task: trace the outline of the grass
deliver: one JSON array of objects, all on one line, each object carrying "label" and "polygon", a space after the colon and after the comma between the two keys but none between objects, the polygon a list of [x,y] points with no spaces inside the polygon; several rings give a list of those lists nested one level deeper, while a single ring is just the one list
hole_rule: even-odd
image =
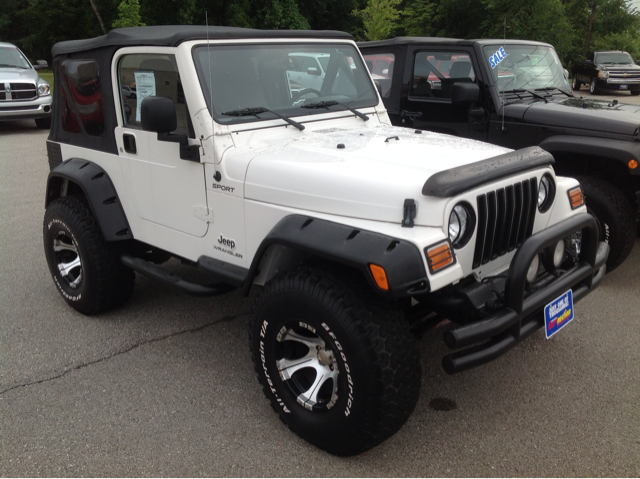
[{"label": "grass", "polygon": [[52,91],[53,91],[54,83],[54,76],[52,70],[42,70],[38,71],[39,76],[50,84],[51,90]]}]

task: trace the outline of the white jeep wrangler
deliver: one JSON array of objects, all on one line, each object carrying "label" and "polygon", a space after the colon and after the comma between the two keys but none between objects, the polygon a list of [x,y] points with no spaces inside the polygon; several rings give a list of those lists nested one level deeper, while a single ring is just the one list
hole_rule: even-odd
[{"label": "white jeep wrangler", "polygon": [[[123,305],[132,295],[135,271],[196,295],[217,295],[239,288],[246,294],[254,284],[259,288],[249,325],[250,348],[258,378],[273,407],[293,431],[317,446],[337,455],[354,455],[377,445],[396,432],[410,416],[418,398],[421,374],[415,335],[450,319],[455,325],[444,332],[445,343],[456,351],[443,358],[443,369],[452,374],[493,360],[542,326],[549,337],[574,318],[573,303],[591,291],[603,278],[609,247],[599,240],[595,220],[586,212],[579,182],[554,175],[552,156],[538,148],[513,151],[483,143],[437,134],[392,127],[375,85],[351,36],[342,32],[262,31],[220,27],[162,26],[113,30],[100,38],[59,43],[53,47],[56,82],[53,123],[47,146],[51,170],[47,183],[43,246],[53,279],[66,303],[86,315]],[[320,89],[291,84],[292,55],[329,58]],[[209,280],[208,284],[193,283],[159,265],[172,256],[200,270]]]}]

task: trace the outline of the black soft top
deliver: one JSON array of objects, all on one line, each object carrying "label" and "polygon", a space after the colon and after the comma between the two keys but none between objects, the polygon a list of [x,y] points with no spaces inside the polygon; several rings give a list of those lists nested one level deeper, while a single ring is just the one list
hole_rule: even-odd
[{"label": "black soft top", "polygon": [[193,40],[220,39],[270,39],[293,38],[311,38],[354,39],[350,34],[338,31],[288,30],[263,30],[216,26],[209,27],[193,25],[179,25],[175,26],[160,26],[117,28],[102,36],[89,39],[67,41],[56,43],[52,49],[53,57],[60,55],[113,46],[176,46],[185,41]]},{"label": "black soft top", "polygon": [[439,37],[397,37],[392,39],[386,40],[362,42],[358,42],[358,46],[365,47],[393,46],[413,44],[418,45],[438,45],[447,46],[451,45],[462,46],[471,46],[476,44],[480,45],[503,44],[521,44],[526,45],[531,44],[545,46],[552,46],[546,43],[526,40],[498,39],[469,39],[471,40]]}]

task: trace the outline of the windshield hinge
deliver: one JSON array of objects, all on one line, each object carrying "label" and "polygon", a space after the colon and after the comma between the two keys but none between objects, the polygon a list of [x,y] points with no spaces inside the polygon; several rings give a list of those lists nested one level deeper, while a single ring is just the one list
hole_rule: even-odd
[{"label": "windshield hinge", "polygon": [[193,215],[207,223],[213,223],[213,211],[208,208],[209,207],[197,205],[193,207]]},{"label": "windshield hinge", "polygon": [[416,215],[416,205],[414,199],[405,199],[404,204],[404,210],[402,223],[402,227],[407,227],[412,228],[414,225],[414,219]]}]

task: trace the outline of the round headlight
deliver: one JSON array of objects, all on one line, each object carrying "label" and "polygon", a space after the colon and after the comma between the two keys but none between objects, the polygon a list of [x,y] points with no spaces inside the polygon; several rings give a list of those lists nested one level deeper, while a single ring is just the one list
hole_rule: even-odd
[{"label": "round headlight", "polygon": [[530,283],[533,283],[536,279],[540,263],[539,255],[536,255],[533,260],[529,268],[526,276],[526,280]]},{"label": "round headlight", "polygon": [[538,200],[537,202],[539,211],[543,213],[549,210],[553,202],[555,195],[555,183],[553,179],[548,173],[542,176],[540,181],[538,193]]},{"label": "round headlight", "polygon": [[454,207],[450,214],[448,228],[449,239],[453,246],[458,248],[464,246],[470,238],[475,224],[474,216],[470,206],[464,203],[460,203]]},{"label": "round headlight", "polygon": [[38,84],[38,92],[39,96],[43,96],[50,95],[50,87],[48,83],[42,83]]}]

